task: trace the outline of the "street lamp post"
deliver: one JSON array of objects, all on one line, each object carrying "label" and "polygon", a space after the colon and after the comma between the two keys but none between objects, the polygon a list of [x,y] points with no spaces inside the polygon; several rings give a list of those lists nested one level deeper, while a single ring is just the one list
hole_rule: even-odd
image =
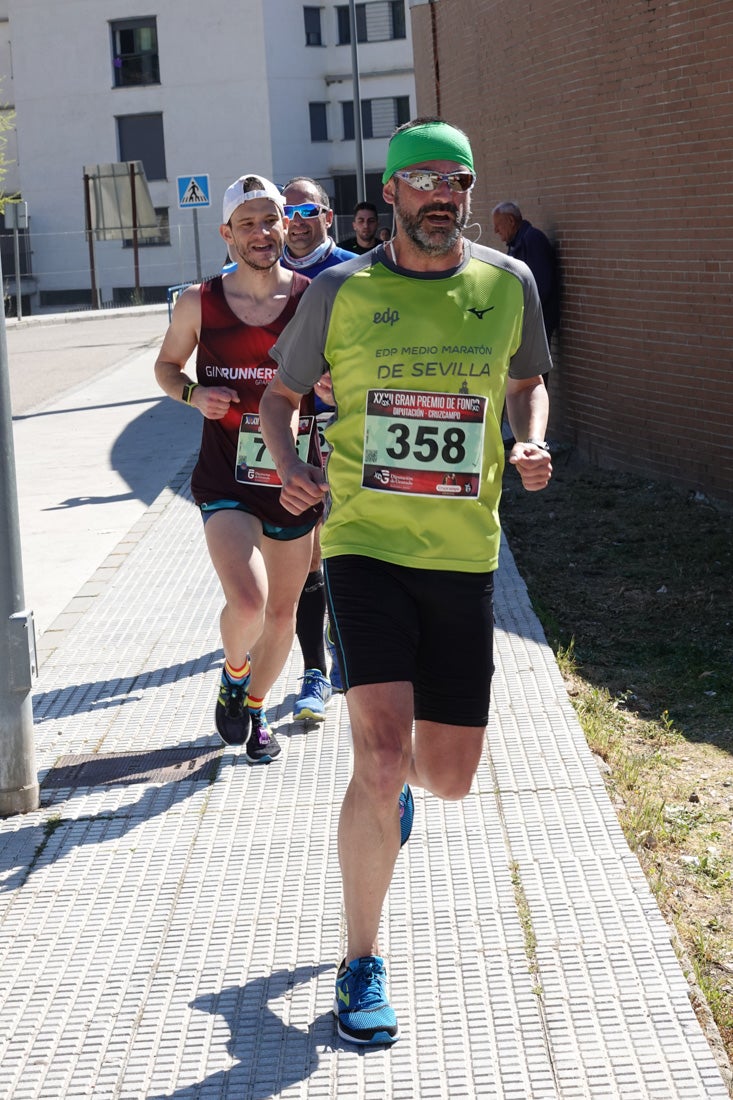
[{"label": "street lamp post", "polygon": [[366,191],[363,157],[363,141],[360,90],[359,75],[358,52],[355,0],[349,0],[349,9],[352,65],[353,99],[354,126],[355,138],[355,162],[357,202],[365,201]]},{"label": "street lamp post", "polygon": [[36,670],[33,614],[24,608],[19,522],[4,310],[0,322],[0,783],[0,818],[37,809],[41,801],[35,763],[31,691],[33,674]]}]

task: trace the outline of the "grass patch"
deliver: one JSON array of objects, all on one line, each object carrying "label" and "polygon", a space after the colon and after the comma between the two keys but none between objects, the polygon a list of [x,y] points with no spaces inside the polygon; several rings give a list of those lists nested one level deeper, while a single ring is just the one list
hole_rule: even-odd
[{"label": "grass patch", "polygon": [[539,967],[536,953],[537,945],[536,934],[532,923],[530,909],[521,879],[519,863],[513,862],[510,866],[511,878],[517,910],[522,928],[525,950],[529,971],[533,978],[533,993],[538,996],[542,995],[542,987],[539,981]]},{"label": "grass patch", "polygon": [[501,518],[516,562],[557,659],[589,746],[607,765],[606,784],[630,847],[636,852],[666,919],[675,927],[720,1032],[728,1057],[733,1059],[733,644],[733,514],[703,499],[630,475],[567,464],[557,469],[549,488],[541,493],[524,493],[513,468],[506,471]]}]

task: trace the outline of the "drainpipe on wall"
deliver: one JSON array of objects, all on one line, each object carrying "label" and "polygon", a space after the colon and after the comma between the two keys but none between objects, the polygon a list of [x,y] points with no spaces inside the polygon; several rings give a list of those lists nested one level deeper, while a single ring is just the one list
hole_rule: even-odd
[{"label": "drainpipe on wall", "polygon": [[437,5],[437,0],[429,0],[430,8],[432,46],[434,77],[434,90],[436,109],[436,115],[440,117],[442,115],[441,106],[440,81],[440,74],[438,52],[437,21],[436,9]]}]

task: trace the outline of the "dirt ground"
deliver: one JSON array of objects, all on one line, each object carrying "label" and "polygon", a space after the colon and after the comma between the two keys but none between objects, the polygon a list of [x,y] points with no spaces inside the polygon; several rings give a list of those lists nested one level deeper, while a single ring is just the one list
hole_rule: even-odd
[{"label": "dirt ground", "polygon": [[553,453],[554,477],[543,493],[525,493],[513,468],[506,471],[501,519],[518,567],[565,676],[569,694],[601,767],[630,846],[636,852],[667,921],[676,929],[692,979],[705,997],[697,1006],[701,1020],[713,1016],[719,1035],[708,1034],[733,1060],[733,511],[696,493],[684,493],[639,477],[582,466],[571,452]]}]

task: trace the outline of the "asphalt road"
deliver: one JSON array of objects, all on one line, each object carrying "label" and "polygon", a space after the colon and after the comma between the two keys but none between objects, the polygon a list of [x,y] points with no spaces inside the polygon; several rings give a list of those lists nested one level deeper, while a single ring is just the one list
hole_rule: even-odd
[{"label": "asphalt road", "polygon": [[126,360],[146,350],[159,347],[168,323],[167,309],[158,309],[154,312],[140,310],[135,313],[115,314],[108,310],[101,315],[89,312],[52,317],[29,318],[19,323],[11,321],[6,326],[12,411],[14,416],[45,406],[67,391],[75,389],[103,373],[116,368]]}]

